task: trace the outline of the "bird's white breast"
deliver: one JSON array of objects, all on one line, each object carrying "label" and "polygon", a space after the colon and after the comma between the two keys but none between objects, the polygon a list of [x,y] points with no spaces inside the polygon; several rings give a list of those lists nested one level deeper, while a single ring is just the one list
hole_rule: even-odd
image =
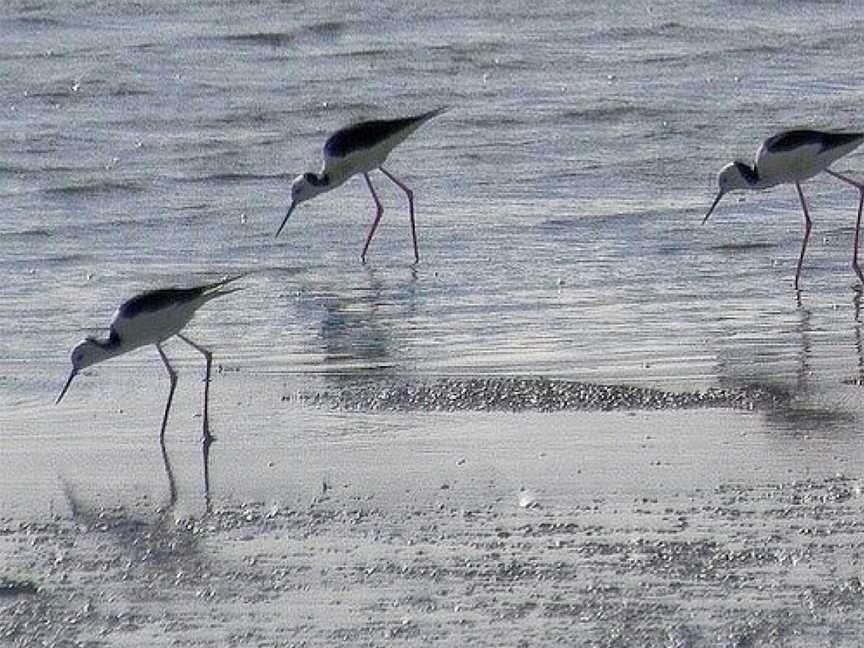
[{"label": "bird's white breast", "polygon": [[334,184],[340,184],[353,175],[370,172],[383,165],[389,155],[398,144],[405,139],[402,133],[398,133],[371,147],[357,150],[342,157],[325,157],[324,166],[324,171],[331,177]]},{"label": "bird's white breast", "polygon": [[190,321],[198,304],[194,301],[169,305],[158,310],[152,311],[139,312],[133,318],[126,318],[118,311],[112,320],[111,326],[120,337],[124,348],[134,348],[145,345],[159,343],[179,333]]},{"label": "bird's white breast", "polygon": [[810,178],[825,170],[834,162],[856,148],[858,143],[827,149],[823,149],[819,143],[813,142],[792,149],[771,152],[763,144],[757,153],[756,162],[760,183],[766,186],[783,183],[801,182]]}]

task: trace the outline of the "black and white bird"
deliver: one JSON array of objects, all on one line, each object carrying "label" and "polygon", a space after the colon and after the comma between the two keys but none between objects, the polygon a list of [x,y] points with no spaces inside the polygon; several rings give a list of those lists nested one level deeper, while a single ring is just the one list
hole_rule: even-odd
[{"label": "black and white bird", "polygon": [[393,149],[429,120],[441,114],[447,108],[440,108],[419,115],[396,119],[367,121],[350,125],[335,132],[326,141],[323,148],[323,167],[318,174],[309,172],[296,177],[292,184],[291,204],[276,234],[277,238],[294,209],[301,203],[338,187],[354,175],[362,174],[369,189],[376,207],[376,214],[361,254],[361,260],[365,263],[366,253],[383,213],[383,208],[370,179],[369,172],[377,169],[406,193],[409,205],[409,214],[415,261],[419,261],[414,209],[413,192],[409,187],[382,166]]},{"label": "black and white bird", "polygon": [[725,193],[736,190],[761,190],[781,184],[794,184],[802,206],[804,219],[804,233],[795,276],[795,289],[799,291],[799,281],[804,257],[812,226],[801,183],[823,171],[857,188],[860,195],[858,217],[855,229],[852,267],[864,285],[864,276],[858,264],[858,243],[861,220],[861,211],[864,206],[864,184],[829,169],[831,164],[855,150],[864,142],[864,133],[840,133],[811,130],[789,130],[775,135],[764,141],[758,149],[753,166],[737,161],[725,165],[718,174],[719,192],[703,220],[705,223]]},{"label": "black and white bird", "polygon": [[71,352],[72,371],[55,403],[60,403],[76,375],[85,368],[146,345],[154,344],[169,374],[170,388],[164,412],[159,440],[164,443],[164,436],[171,404],[177,381],[177,376],[162,348],[162,343],[172,337],[177,336],[204,356],[206,360],[203,418],[203,435],[205,440],[211,440],[208,418],[209,388],[212,359],[212,353],[181,333],[198,309],[211,300],[238,291],[240,287],[225,288],[244,275],[239,275],[192,288],[169,288],[150,291],[134,296],[119,307],[111,320],[108,338],[101,339],[88,337],[77,344]]}]

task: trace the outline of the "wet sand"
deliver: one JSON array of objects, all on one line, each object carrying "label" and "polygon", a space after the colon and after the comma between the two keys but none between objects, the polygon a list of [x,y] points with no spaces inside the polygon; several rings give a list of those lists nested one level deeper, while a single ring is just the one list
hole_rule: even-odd
[{"label": "wet sand", "polygon": [[[156,442],[134,436],[116,448],[107,437],[42,449],[57,460],[54,482],[27,481],[30,505],[5,501],[0,533],[0,641],[9,645],[106,646],[477,645],[658,646],[858,646],[864,636],[864,587],[859,574],[864,543],[861,489],[862,452],[853,434],[798,432],[782,433],[765,423],[773,417],[808,417],[785,401],[760,402],[752,408],[631,409],[611,411],[375,411],[370,401],[356,412],[292,397],[281,405],[302,430],[325,426],[332,434],[238,441],[225,432],[210,450],[210,513],[201,494],[201,448],[174,436],[166,448],[179,496],[173,504]],[[112,478],[93,466],[95,459],[110,462]]]}]

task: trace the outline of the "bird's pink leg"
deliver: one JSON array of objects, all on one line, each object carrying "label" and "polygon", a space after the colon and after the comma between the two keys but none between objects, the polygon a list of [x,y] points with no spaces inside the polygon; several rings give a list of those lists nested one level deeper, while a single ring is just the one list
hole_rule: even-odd
[{"label": "bird's pink leg", "polygon": [[168,418],[177,380],[177,375],[171,366],[167,357],[162,349],[160,344],[156,343],[156,347],[169,375],[170,381],[170,388],[164,412],[160,434],[160,443],[164,444],[164,436]]},{"label": "bird's pink leg", "polygon": [[371,241],[383,214],[383,207],[376,193],[367,172],[363,174],[376,206],[376,215],[368,235],[363,249],[361,255],[361,261],[365,263],[366,254]]},{"label": "bird's pink leg", "polygon": [[862,217],[862,208],[864,208],[864,184],[855,181],[843,175],[827,169],[827,173],[855,187],[859,193],[859,205],[855,229],[853,239],[853,251],[852,266],[858,277],[860,282],[864,285],[864,276],[858,262],[859,240],[860,229]]},{"label": "bird's pink leg", "polygon": [[796,182],[795,184],[803,210],[804,218],[804,234],[796,271],[794,286],[796,291],[799,291],[799,280],[807,245],[812,227],[812,223],[808,212],[803,192],[799,182]]},{"label": "bird's pink leg", "polygon": [[404,191],[408,199],[409,205],[409,213],[414,253],[415,259],[415,263],[419,262],[419,257],[416,230],[415,221],[414,202],[413,200],[414,196],[413,191],[397,178],[382,167],[379,167],[380,171]]},{"label": "bird's pink leg", "polygon": [[182,334],[178,334],[179,338],[191,346],[204,356],[206,361],[205,378],[203,416],[203,429],[202,438],[206,441],[213,441],[209,429],[209,391],[212,361],[212,352],[200,346]]}]

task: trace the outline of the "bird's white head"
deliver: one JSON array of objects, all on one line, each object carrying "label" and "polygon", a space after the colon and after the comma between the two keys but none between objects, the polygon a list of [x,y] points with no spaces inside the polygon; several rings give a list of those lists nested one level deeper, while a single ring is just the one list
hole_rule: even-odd
[{"label": "bird's white head", "polygon": [[113,355],[101,344],[93,338],[88,337],[77,344],[72,350],[70,357],[72,368],[71,372],[60,394],[54,404],[57,404],[61,401],[76,375],[82,370]]},{"label": "bird's white head", "polygon": [[757,181],[756,173],[752,168],[741,162],[732,162],[722,167],[717,177],[718,189],[718,193],[715,199],[707,213],[703,219],[703,223],[705,223],[723,196],[727,193],[734,190],[753,188]]},{"label": "bird's white head", "polygon": [[276,233],[277,238],[296,206],[326,191],[327,187],[327,181],[326,176],[319,176],[310,172],[298,176],[292,181],[291,194],[291,204],[285,217]]}]

